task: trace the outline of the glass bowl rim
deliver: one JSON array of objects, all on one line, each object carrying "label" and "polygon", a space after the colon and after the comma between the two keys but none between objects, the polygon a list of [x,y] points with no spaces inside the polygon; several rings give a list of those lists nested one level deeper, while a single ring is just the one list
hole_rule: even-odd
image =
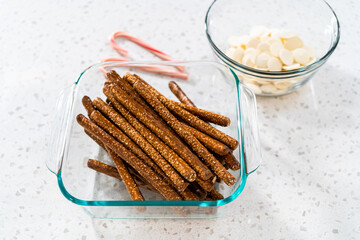
[{"label": "glass bowl rim", "polygon": [[[241,166],[242,164],[241,173],[240,184],[232,194],[225,198],[220,200],[212,201],[199,200],[197,201],[184,201],[186,200],[179,201],[155,200],[138,201],[126,200],[122,201],[114,200],[85,200],[77,198],[72,195],[67,190],[62,179],[62,159],[59,171],[56,173],[49,169],[52,172],[56,175],[59,188],[64,197],[75,204],[83,206],[117,206],[121,207],[134,206],[144,206],[185,207],[189,206],[194,207],[217,207],[229,204],[235,200],[241,193],[245,187],[248,176],[257,170],[257,168],[248,173],[246,172],[244,152],[244,148],[238,148],[239,154],[241,157]],[[224,70],[219,67],[229,69],[236,83],[237,98],[238,102],[240,100],[239,89],[241,83],[234,71],[226,65],[211,61],[132,61],[124,62],[115,61],[111,62],[103,62],[94,64],[83,70],[73,85],[72,91],[76,92],[76,87],[84,74],[88,71],[93,68],[109,65],[119,66],[128,64],[133,65],[138,65],[155,64],[172,66],[184,64],[209,64],[214,65],[222,71]],[[240,103],[237,108],[238,120],[240,122],[240,126],[242,121],[240,112]],[[239,137],[243,142],[243,132],[242,127],[239,127],[238,132]],[[248,88],[246,86],[242,85],[244,88]],[[250,91],[252,95],[254,93]]]},{"label": "glass bowl rim", "polygon": [[336,21],[336,33],[335,31],[336,38],[332,43],[328,51],[321,58],[317,59],[314,63],[297,69],[285,71],[266,71],[253,68],[245,66],[246,65],[241,64],[230,58],[223,52],[218,48],[212,39],[209,30],[209,25],[208,25],[210,13],[215,3],[221,0],[214,0],[209,7],[206,13],[205,20],[205,30],[207,38],[211,46],[215,53],[220,55],[220,59],[227,65],[230,65],[226,61],[227,61],[234,65],[239,68],[244,69],[252,73],[260,74],[270,76],[281,76],[283,77],[301,73],[305,74],[306,73],[314,70],[321,66],[325,62],[327,58],[329,58],[336,48],[339,42],[340,38],[340,24],[337,16],[335,12],[331,6],[324,0],[317,0],[321,1],[327,5]]}]

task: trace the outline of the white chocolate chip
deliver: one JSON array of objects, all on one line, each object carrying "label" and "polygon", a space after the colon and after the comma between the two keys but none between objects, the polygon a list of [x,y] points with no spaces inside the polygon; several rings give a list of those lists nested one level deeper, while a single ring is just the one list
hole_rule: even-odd
[{"label": "white chocolate chip", "polygon": [[[287,71],[297,69],[310,64],[316,61],[315,51],[312,47],[304,46],[303,42],[297,34],[291,31],[284,29],[269,29],[263,26],[256,26],[250,30],[250,36],[234,36],[229,39],[229,42],[232,47],[225,53],[234,60],[248,67],[264,71]],[[265,85],[272,84],[272,82],[261,78],[262,79],[253,79],[254,83]]]},{"label": "white chocolate chip", "polygon": [[278,29],[270,29],[270,33],[271,37],[278,38],[280,38],[280,30]]},{"label": "white chocolate chip", "polygon": [[258,49],[261,51],[268,51],[270,48],[270,44],[267,42],[260,42],[258,45]]},{"label": "white chocolate chip", "polygon": [[295,49],[303,47],[303,41],[297,36],[287,39],[286,38],[283,42],[284,47],[289,50],[295,50]]},{"label": "white chocolate chip", "polygon": [[244,55],[251,55],[252,57],[253,62],[257,61],[256,60],[257,55],[261,52],[257,49],[253,48],[249,48],[244,51]]},{"label": "white chocolate chip", "polygon": [[268,43],[271,45],[275,43],[279,43],[282,44],[282,40],[281,42],[280,38],[276,37],[272,37],[274,36],[270,37],[268,40]]},{"label": "white chocolate chip", "polygon": [[274,85],[270,84],[266,84],[264,85],[263,85],[259,88],[263,91],[261,92],[268,93],[274,93],[278,90],[277,89]]},{"label": "white chocolate chip", "polygon": [[293,61],[293,56],[292,52],[286,49],[281,49],[283,50],[280,50],[279,56],[281,61],[286,65],[292,65]]},{"label": "white chocolate chip", "polygon": [[251,38],[248,42],[246,46],[248,48],[257,48],[257,46],[260,42],[261,41],[257,38]]},{"label": "white chocolate chip", "polygon": [[284,70],[288,71],[289,70],[293,70],[301,67],[302,66],[298,63],[297,63],[287,66],[286,65],[282,67]]},{"label": "white chocolate chip", "polygon": [[267,64],[268,65],[268,69],[271,71],[281,71],[282,67],[282,64],[280,60],[274,57],[270,57]]},{"label": "white chocolate chip", "polygon": [[248,54],[244,56],[242,60],[242,64],[249,67],[254,67],[255,63],[254,59],[253,61],[253,56],[249,54]]},{"label": "white chocolate chip", "polygon": [[279,34],[279,36],[280,38],[285,39],[291,38],[296,36],[296,34],[291,31],[285,29],[281,29],[278,34]]},{"label": "white chocolate chip", "polygon": [[270,57],[268,53],[262,52],[264,53],[260,53],[256,58],[256,61],[255,61],[257,68],[265,69],[266,70],[268,66],[266,65],[268,65],[268,61]]},{"label": "white chocolate chip", "polygon": [[303,48],[297,48],[299,49],[295,49],[293,52],[294,59],[297,63],[302,64],[306,64],[310,59],[310,55],[308,51]]},{"label": "white chocolate chip", "polygon": [[268,41],[271,37],[268,35],[264,35],[260,36],[260,43],[264,42],[268,42]]},{"label": "white chocolate chip", "polygon": [[267,28],[263,26],[256,26],[252,28],[250,32],[250,37],[252,38],[256,38],[260,36],[265,32],[267,31]]},{"label": "white chocolate chip", "polygon": [[258,49],[254,48],[247,48],[244,52],[244,54],[256,55],[260,53],[260,51]]},{"label": "white chocolate chip", "polygon": [[226,54],[228,56],[232,59],[238,62],[241,62],[242,59],[244,54],[244,50],[241,48],[232,48],[228,49],[228,50]]},{"label": "white chocolate chip", "polygon": [[271,54],[275,57],[279,57],[280,51],[284,48],[281,42],[274,42],[274,43],[270,45],[270,50]]}]

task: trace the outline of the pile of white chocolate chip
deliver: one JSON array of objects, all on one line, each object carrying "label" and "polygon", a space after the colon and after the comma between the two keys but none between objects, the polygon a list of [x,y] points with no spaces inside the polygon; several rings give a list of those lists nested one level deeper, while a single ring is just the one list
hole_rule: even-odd
[{"label": "pile of white chocolate chip", "polygon": [[[288,30],[282,29],[269,29],[263,26],[256,26],[251,30],[249,35],[241,36],[233,36],[229,38],[229,43],[231,47],[226,52],[227,56],[239,63],[251,68],[266,71],[284,71],[293,70],[310,64],[315,61],[315,52],[314,48],[305,45],[298,35]],[[289,79],[285,81],[284,80],[276,84],[276,81],[265,81],[267,79],[244,76],[244,82],[258,94],[263,93],[278,93],[285,92],[289,86],[300,79]]]}]

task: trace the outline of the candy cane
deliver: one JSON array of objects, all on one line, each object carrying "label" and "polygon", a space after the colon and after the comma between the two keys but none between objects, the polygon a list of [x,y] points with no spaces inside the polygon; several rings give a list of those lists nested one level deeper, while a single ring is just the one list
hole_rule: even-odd
[{"label": "candy cane", "polygon": [[[115,38],[121,37],[133,42],[152,53],[156,56],[163,60],[168,61],[174,60],[170,56],[154,48],[147,44],[143,41],[127,33],[127,32],[120,31],[113,33],[110,37],[110,44],[120,55],[124,56],[128,56],[128,51],[120,46],[116,43]],[[174,77],[184,79],[188,79],[188,74],[184,73],[184,66],[174,65],[179,71],[170,71],[163,67],[153,66],[136,66],[132,64],[129,66],[135,67],[151,72],[157,73]],[[117,61],[131,61],[131,59],[121,57],[119,58],[110,58],[102,60],[102,62]],[[100,70],[106,75],[106,71],[104,67],[101,67]]]},{"label": "candy cane", "polygon": [[[182,79],[187,79],[189,75],[183,72],[176,72],[168,70],[165,68],[160,67],[156,66],[148,66],[138,65],[138,66],[132,63],[133,64],[121,64],[121,66],[125,66],[137,68],[142,69],[146,71],[156,73]],[[123,58],[109,58],[101,60],[101,62],[105,62],[122,61],[129,61],[129,59]],[[100,67],[99,69],[105,76],[107,72],[107,70],[106,72],[105,67]]]}]

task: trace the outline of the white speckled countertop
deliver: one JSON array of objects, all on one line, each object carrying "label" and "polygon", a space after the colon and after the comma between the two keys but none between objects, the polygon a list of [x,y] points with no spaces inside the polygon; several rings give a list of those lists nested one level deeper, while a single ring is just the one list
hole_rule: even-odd
[{"label": "white speckled countertop", "polygon": [[[204,33],[204,15],[211,1],[107,1],[59,1],[2,1],[0,11],[0,121],[2,125],[0,129],[0,239],[185,239],[360,239],[360,69],[358,53],[360,49],[360,31],[356,25],[359,21],[360,3],[356,1],[329,1],[339,16],[342,29],[341,41],[338,48],[328,62],[306,86],[298,92],[284,97],[258,99],[259,123],[263,152],[263,162],[259,170],[249,178],[244,191],[233,205],[232,215],[212,220],[106,220],[92,219],[81,208],[65,199],[58,188],[55,176],[49,172],[45,165],[49,135],[49,124],[59,91],[74,82],[83,69],[102,58],[116,55],[107,42],[108,33],[118,30],[127,30],[180,60],[214,59]],[[153,59],[151,55],[139,51],[134,58]]]}]

